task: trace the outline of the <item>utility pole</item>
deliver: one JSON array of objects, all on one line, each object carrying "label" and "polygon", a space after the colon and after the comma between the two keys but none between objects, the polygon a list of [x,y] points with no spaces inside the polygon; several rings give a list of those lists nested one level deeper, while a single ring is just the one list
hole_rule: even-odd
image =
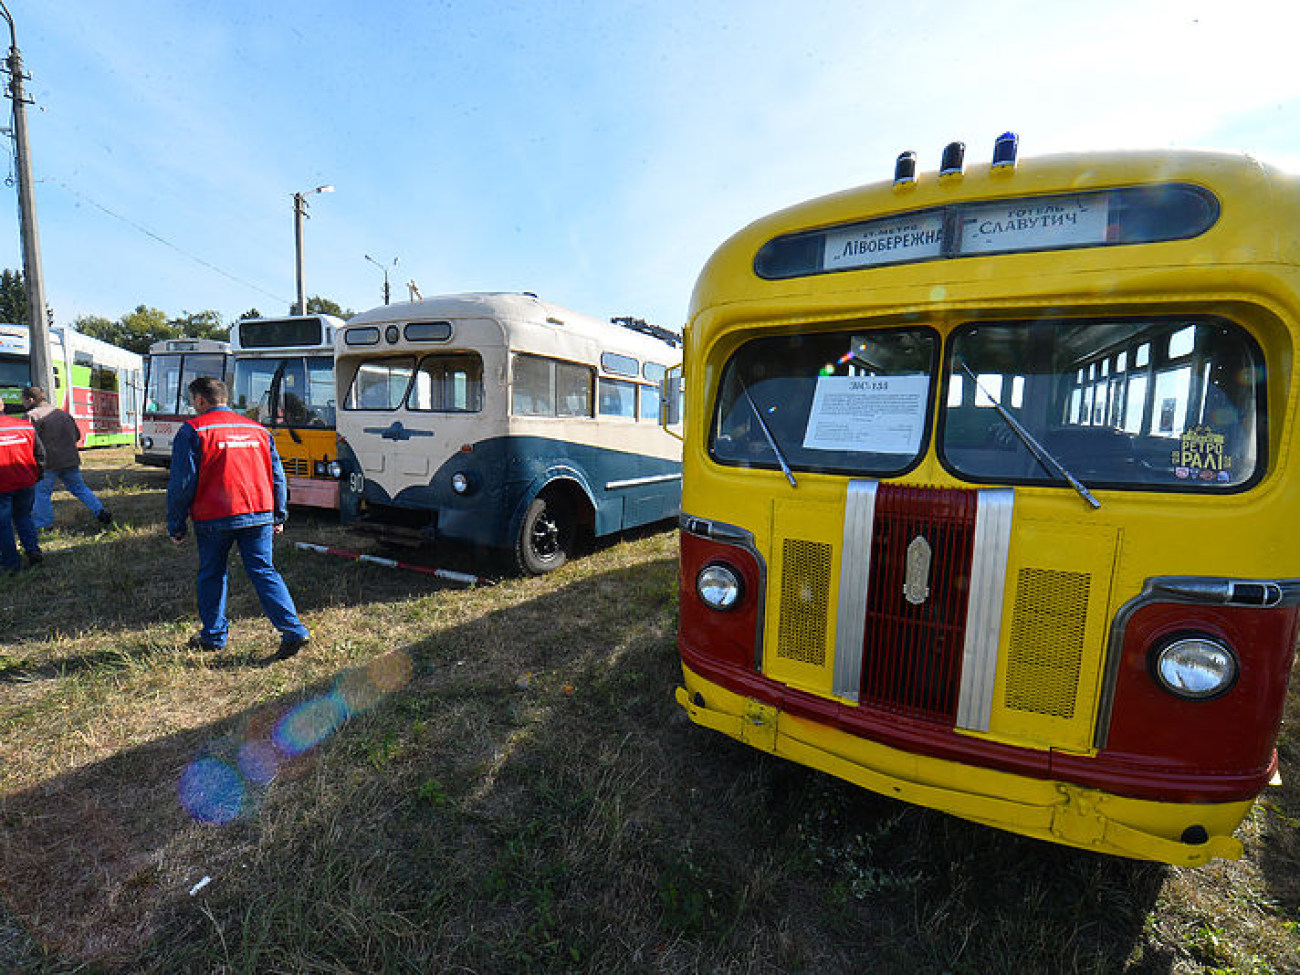
[{"label": "utility pole", "polygon": [[13,129],[17,173],[20,228],[27,302],[31,375],[33,384],[44,387],[51,404],[62,405],[55,391],[54,376],[49,351],[47,315],[33,187],[26,123],[25,108],[28,101],[24,93],[22,59],[16,41],[16,33],[12,17],[4,3],[0,0],[0,12],[8,24],[11,35],[11,45],[7,61],[10,76],[9,95],[13,103]]},{"label": "utility pole", "polygon": [[303,221],[308,218],[308,204],[306,196],[317,193],[333,193],[335,188],[331,185],[322,185],[305,192],[297,192],[293,193],[295,225],[295,262],[297,299],[292,313],[296,315],[305,315],[305,299],[303,244]]}]

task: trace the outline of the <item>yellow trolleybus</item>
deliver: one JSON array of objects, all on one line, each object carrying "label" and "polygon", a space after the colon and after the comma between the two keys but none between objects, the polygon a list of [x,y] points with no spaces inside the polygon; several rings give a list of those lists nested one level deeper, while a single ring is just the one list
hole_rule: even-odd
[{"label": "yellow trolleybus", "polygon": [[333,349],[336,330],[343,325],[342,320],[328,315],[310,315],[271,319],[245,319],[231,327],[233,362],[231,407],[271,428],[287,476],[290,504],[338,510],[340,502],[340,472],[335,421],[336,413]]},{"label": "yellow trolleybus", "polygon": [[1300,553],[1291,534],[1300,511],[1300,462],[1296,455],[1300,310],[1300,181],[1241,155],[1169,152],[1053,156],[1017,162],[1011,133],[998,140],[993,162],[963,168],[959,143],[945,150],[942,171],[916,175],[914,154],[900,156],[894,178],[793,207],[752,224],[718,248],[698,279],[686,332],[679,702],[696,723],[881,793],[1028,836],[1108,853],[1185,865],[1241,855],[1234,830],[1278,770],[1275,744],[1297,639]]}]

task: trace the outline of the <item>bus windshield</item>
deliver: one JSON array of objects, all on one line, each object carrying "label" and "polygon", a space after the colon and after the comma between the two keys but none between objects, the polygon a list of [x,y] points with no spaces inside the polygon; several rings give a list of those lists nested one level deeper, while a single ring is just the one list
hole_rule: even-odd
[{"label": "bus windshield", "polygon": [[881,476],[901,473],[917,463],[923,448],[939,336],[931,328],[862,329],[757,339],[742,346],[725,367],[709,450],[718,462],[734,466],[777,467]]},{"label": "bus windshield", "polygon": [[236,361],[233,395],[235,409],[268,426],[327,428],[334,427],[335,413],[332,362],[329,357],[310,357],[293,356],[282,358],[241,358]]},{"label": "bus windshield", "polygon": [[26,356],[19,357],[18,356],[0,356],[0,387],[22,387],[31,384],[30,362]]},{"label": "bus windshield", "polygon": [[152,413],[191,415],[195,412],[188,400],[187,387],[192,380],[203,376],[221,378],[225,375],[224,355],[219,353],[209,354],[187,354],[183,355],[163,354],[151,356],[146,401],[146,411]]},{"label": "bus windshield", "polygon": [[1219,319],[1044,320],[970,325],[956,329],[950,344],[945,411],[940,438],[940,457],[956,475],[973,480],[1020,483],[1060,481],[1039,462],[993,406],[996,399],[1054,458],[1090,486],[1224,490],[1249,485],[1261,469],[1263,369],[1259,349],[1242,329]]}]

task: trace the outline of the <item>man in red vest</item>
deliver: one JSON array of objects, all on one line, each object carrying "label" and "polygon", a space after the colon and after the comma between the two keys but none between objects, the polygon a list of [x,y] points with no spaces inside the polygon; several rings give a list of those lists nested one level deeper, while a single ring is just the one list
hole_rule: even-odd
[{"label": "man in red vest", "polygon": [[27,557],[29,567],[41,561],[42,557],[32,512],[36,485],[43,475],[44,449],[33,425],[25,420],[0,414],[0,574],[17,573],[23,566],[14,537],[15,529]]},{"label": "man in red vest", "polygon": [[258,596],[265,613],[281,634],[280,647],[274,659],[290,658],[309,642],[310,633],[300,620],[292,598],[272,559],[272,537],[282,531],[287,515],[287,485],[272,435],[262,426],[228,408],[228,389],[222,381],[206,376],[192,381],[187,390],[198,415],[181,426],[173,442],[168,497],[167,531],[174,544],[184,544],[188,519],[193,521],[199,557],[197,599],[202,628],[190,641],[191,648],[220,651],[226,644],[229,626],[226,613],[228,555],[233,545],[238,544],[245,571]]}]

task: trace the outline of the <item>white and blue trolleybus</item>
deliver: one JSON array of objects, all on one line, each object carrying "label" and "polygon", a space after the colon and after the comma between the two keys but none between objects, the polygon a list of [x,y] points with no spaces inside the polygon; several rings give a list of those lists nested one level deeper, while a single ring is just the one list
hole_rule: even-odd
[{"label": "white and blue trolleybus", "polygon": [[357,315],[336,332],[342,519],[397,543],[429,544],[445,540],[510,551],[518,570],[538,575],[563,565],[584,539],[677,517],[680,503],[681,442],[660,423],[660,379],[682,358],[677,334],[635,320],[601,321],[523,294],[462,294],[384,306]]}]

